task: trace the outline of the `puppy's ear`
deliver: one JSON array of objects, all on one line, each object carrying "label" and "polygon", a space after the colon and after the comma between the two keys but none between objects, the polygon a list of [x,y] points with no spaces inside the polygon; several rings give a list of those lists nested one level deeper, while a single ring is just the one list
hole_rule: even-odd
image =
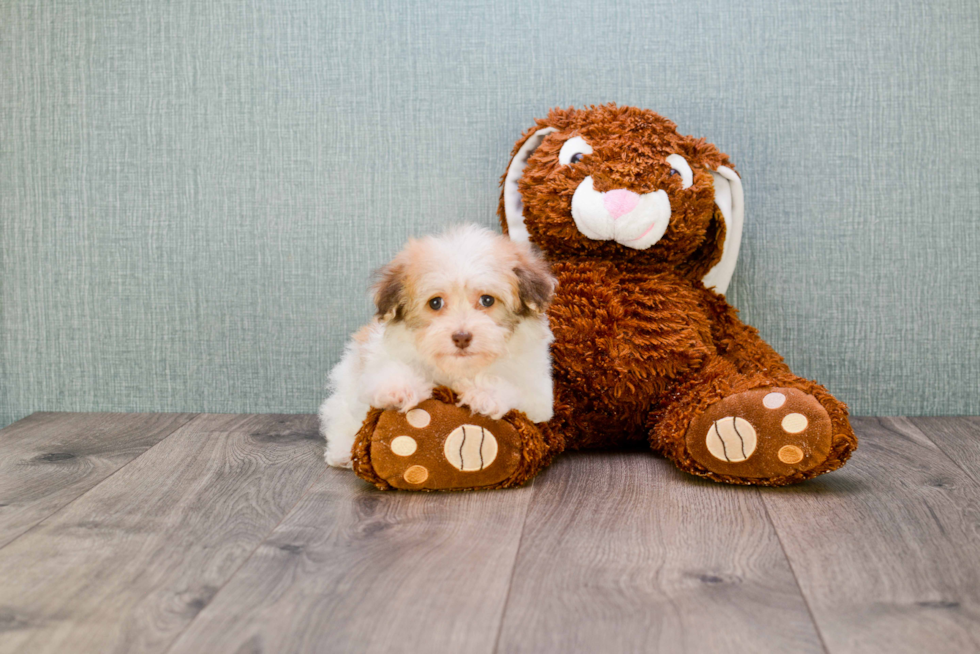
[{"label": "puppy's ear", "polygon": [[518,262],[514,269],[514,273],[517,279],[518,296],[520,304],[518,312],[521,316],[545,311],[551,302],[558,283],[555,277],[551,273],[549,265],[533,246],[523,243],[517,243]]},{"label": "puppy's ear", "polygon": [[377,309],[377,317],[383,321],[397,321],[403,318],[405,299],[404,266],[397,262],[393,262],[375,271],[376,280],[373,286],[374,301]]}]

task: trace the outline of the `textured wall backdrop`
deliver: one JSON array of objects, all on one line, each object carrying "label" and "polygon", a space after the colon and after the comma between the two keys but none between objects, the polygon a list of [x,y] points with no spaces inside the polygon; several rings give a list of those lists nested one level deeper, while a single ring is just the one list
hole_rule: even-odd
[{"label": "textured wall backdrop", "polygon": [[974,0],[895,4],[869,0],[633,1],[414,0],[401,2],[319,0],[31,1],[0,2],[0,188],[2,315],[0,326],[0,425],[36,410],[135,410],[313,412],[348,333],[370,315],[366,276],[407,238],[461,220],[493,225],[499,177],[518,134],[552,106],[614,101],[653,108],[730,154],[745,179],[748,209],[742,259],[729,297],[801,374],[820,379],[861,414],[980,413],[980,38],[980,5]]}]

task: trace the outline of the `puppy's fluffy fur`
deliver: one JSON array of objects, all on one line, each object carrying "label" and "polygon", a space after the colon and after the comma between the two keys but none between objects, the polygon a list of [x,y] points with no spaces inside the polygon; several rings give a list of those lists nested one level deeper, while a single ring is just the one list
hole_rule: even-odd
[{"label": "puppy's fluffy fur", "polygon": [[470,409],[497,419],[515,407],[537,423],[552,418],[553,403],[550,352],[552,337],[545,312],[557,284],[546,263],[527,245],[475,226],[464,226],[439,236],[413,240],[386,266],[381,269],[373,289],[378,316],[355,335],[330,377],[331,394],[320,407],[321,431],[327,440],[326,462],[332,466],[349,467],[353,442],[370,406],[405,411],[430,397],[434,385],[450,386]]}]

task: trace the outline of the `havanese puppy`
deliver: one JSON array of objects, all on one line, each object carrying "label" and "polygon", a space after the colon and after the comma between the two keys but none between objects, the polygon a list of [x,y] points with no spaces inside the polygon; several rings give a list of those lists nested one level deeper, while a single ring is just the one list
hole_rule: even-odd
[{"label": "havanese puppy", "polygon": [[498,419],[512,409],[523,411],[533,422],[549,421],[554,410],[549,346],[553,339],[545,313],[557,283],[544,260],[527,243],[515,243],[508,238],[476,226],[462,226],[441,235],[410,240],[404,249],[378,272],[373,292],[377,313],[373,321],[357,332],[330,376],[331,394],[320,407],[321,431],[327,440],[325,460],[331,466],[350,467],[352,445],[370,407],[406,411],[431,396],[434,385],[451,387],[470,410]]}]

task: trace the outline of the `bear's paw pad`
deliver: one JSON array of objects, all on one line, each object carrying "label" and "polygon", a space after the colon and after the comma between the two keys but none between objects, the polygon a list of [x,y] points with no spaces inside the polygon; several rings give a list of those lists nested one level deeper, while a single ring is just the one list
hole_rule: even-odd
[{"label": "bear's paw pad", "polygon": [[712,405],[692,422],[686,437],[688,450],[695,461],[712,473],[734,477],[757,478],[781,477],[807,471],[824,462],[831,453],[832,430],[830,416],[815,397],[794,388],[763,388],[734,394]]},{"label": "bear's paw pad", "polygon": [[521,457],[521,439],[515,428],[507,422],[472,413],[469,409],[430,398],[404,414],[391,409],[382,413],[371,437],[370,452],[371,463],[377,475],[393,487],[406,490],[452,490],[484,488],[494,486],[510,478],[519,466]]}]

